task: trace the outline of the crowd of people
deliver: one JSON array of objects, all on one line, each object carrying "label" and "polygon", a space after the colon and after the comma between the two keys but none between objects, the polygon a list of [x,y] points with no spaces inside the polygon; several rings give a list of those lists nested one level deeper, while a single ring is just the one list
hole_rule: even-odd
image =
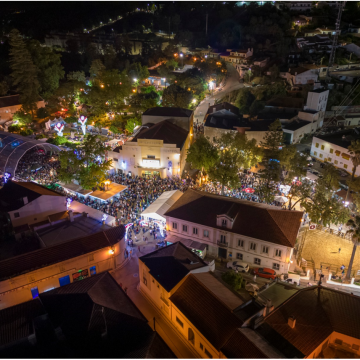
[{"label": "crowd of people", "polygon": [[45,185],[50,185],[58,181],[57,175],[57,171],[60,165],[57,153],[46,152],[40,148],[35,148],[30,150],[23,155],[18,164],[16,172],[16,176],[19,180],[26,181],[35,181],[40,184]]}]

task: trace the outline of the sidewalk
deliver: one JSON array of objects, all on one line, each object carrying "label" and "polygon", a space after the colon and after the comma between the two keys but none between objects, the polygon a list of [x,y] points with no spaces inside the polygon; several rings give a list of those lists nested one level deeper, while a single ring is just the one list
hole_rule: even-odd
[{"label": "sidewalk", "polygon": [[189,344],[183,339],[155,307],[142,295],[138,289],[139,281],[138,256],[141,256],[153,251],[155,247],[155,241],[152,243],[140,246],[140,254],[137,247],[133,249],[133,254],[126,266],[120,269],[115,270],[111,272],[112,275],[118,283],[127,288],[127,293],[130,298],[135,304],[146,318],[150,327],[154,330],[154,317],[155,319],[155,328],[158,333],[178,358],[197,358],[199,357],[195,351],[191,349]]}]

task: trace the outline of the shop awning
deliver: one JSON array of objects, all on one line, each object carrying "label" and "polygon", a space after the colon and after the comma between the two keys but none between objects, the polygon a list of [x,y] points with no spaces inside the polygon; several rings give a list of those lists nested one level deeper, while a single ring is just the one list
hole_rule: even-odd
[{"label": "shop awning", "polygon": [[164,215],[167,211],[183,194],[180,190],[173,190],[171,191],[166,191],[147,208],[140,214],[145,218],[149,218],[157,220],[166,221]]},{"label": "shop awning", "polygon": [[203,251],[206,249],[206,244],[200,243],[200,242],[189,239],[183,238],[176,235],[171,234],[166,237],[166,239],[167,241],[173,243],[177,242],[181,242],[184,245],[189,248],[198,250]]}]

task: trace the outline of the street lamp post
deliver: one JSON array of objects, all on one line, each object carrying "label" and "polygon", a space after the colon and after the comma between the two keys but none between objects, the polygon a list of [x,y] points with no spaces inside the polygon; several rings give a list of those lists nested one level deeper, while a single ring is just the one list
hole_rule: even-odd
[{"label": "street lamp post", "polygon": [[183,64],[183,55],[181,52],[180,55],[179,55],[182,60],[182,69],[184,67]]},{"label": "street lamp post", "polygon": [[135,78],[133,79],[136,90],[137,93],[137,78]]}]

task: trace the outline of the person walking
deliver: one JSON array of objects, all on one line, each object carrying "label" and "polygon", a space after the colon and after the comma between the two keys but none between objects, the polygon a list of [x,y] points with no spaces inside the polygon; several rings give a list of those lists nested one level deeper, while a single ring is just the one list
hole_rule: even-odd
[{"label": "person walking", "polygon": [[255,274],[253,279],[254,281],[255,283],[256,281],[256,274]]},{"label": "person walking", "polygon": [[338,252],[340,255],[341,249],[341,248],[339,248]]}]

